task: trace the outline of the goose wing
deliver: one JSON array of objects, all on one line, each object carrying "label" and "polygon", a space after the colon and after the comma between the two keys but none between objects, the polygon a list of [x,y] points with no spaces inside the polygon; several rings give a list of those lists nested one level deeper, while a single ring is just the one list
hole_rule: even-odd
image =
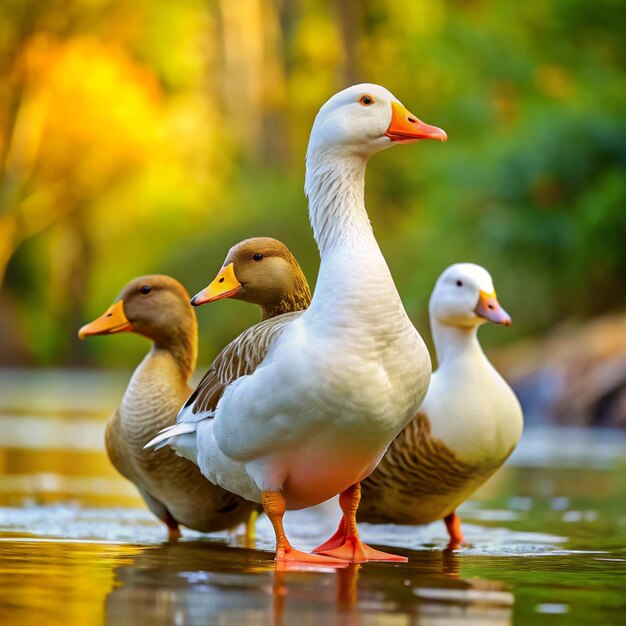
[{"label": "goose wing", "polygon": [[213,416],[218,403],[227,387],[234,382],[244,376],[252,374],[263,362],[267,354],[288,323],[300,317],[302,312],[298,311],[277,316],[254,325],[245,331],[223,349],[217,357],[197,387],[178,414],[177,422],[196,422]]},{"label": "goose wing", "polygon": [[245,376],[252,374],[263,362],[268,352],[287,325],[302,315],[302,310],[280,315],[256,324],[245,331],[223,349],[214,361],[202,380],[181,409],[177,417],[177,423],[162,430],[143,447],[158,449],[173,442],[172,437],[195,433],[197,423],[213,417],[218,404],[225,391],[231,384]]}]

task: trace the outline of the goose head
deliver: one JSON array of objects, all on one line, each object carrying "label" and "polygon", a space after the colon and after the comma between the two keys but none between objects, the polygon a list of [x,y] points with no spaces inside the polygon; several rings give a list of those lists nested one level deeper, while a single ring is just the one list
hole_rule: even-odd
[{"label": "goose head", "polygon": [[270,316],[273,311],[280,312],[305,309],[310,303],[311,295],[307,281],[297,261],[288,248],[280,241],[267,237],[258,237],[245,240],[237,244],[230,249],[218,274],[210,284],[192,298],[191,304],[197,306],[225,298],[232,298],[256,304],[262,308],[264,318]]},{"label": "goose head", "polygon": [[398,143],[410,143],[423,139],[447,140],[447,134],[439,128],[424,123],[406,109],[392,93],[379,85],[364,83],[347,88],[331,97],[321,108],[314,122],[308,151],[309,155],[319,150],[344,155],[357,154],[367,158],[377,152]]},{"label": "goose head", "polygon": [[454,326],[467,328],[476,327],[487,321],[495,324],[507,326],[511,325],[511,318],[500,305],[497,299],[492,279],[488,271],[481,266],[469,263],[459,263],[448,267],[438,279],[430,299],[429,308],[431,319],[448,326]]},{"label": "goose head", "polygon": [[163,275],[147,275],[132,280],[125,286],[111,307],[102,315],[80,329],[78,335],[82,339],[88,336],[132,332],[142,335],[158,343],[166,342],[187,335],[195,333],[195,317],[189,302],[189,295],[180,283],[171,277]]}]

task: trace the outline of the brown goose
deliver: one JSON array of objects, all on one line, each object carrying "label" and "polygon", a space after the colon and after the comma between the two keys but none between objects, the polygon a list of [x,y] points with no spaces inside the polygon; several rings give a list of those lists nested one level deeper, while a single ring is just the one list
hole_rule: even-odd
[{"label": "brown goose", "polygon": [[112,306],[101,317],[79,329],[79,337],[127,332],[139,334],[152,341],[152,348],[133,374],[120,405],[107,423],[105,439],[108,456],[117,470],[137,487],[148,507],[167,526],[169,539],[180,537],[179,524],[204,532],[228,529],[249,519],[259,506],[208,482],[196,465],[168,450],[158,457],[143,448],[145,442],[163,428],[174,423],[178,411],[191,392],[188,382],[195,366],[197,351],[197,322],[186,291],[175,279],[162,275],[148,275],[133,280],[124,288]]}]

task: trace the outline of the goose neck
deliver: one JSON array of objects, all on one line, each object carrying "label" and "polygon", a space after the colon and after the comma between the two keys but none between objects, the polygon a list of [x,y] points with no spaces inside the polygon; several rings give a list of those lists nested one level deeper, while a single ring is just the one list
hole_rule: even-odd
[{"label": "goose neck", "polygon": [[155,344],[136,369],[131,378],[121,403],[121,427],[127,441],[139,445],[141,441],[145,442],[146,433],[155,428],[164,427],[188,392],[187,382],[190,373],[179,357],[169,349],[162,349]]},{"label": "goose neck", "polygon": [[336,155],[330,152],[314,151],[307,155],[307,169],[305,185],[305,191],[309,201],[309,214],[314,235],[320,250],[322,261],[328,256],[339,253],[355,246],[363,247],[364,243],[375,244],[372,228],[364,205],[364,181],[367,159],[361,155]]},{"label": "goose neck", "polygon": [[194,318],[194,323],[188,328],[182,328],[163,336],[155,337],[153,347],[149,355],[150,358],[161,357],[166,358],[173,361],[182,382],[187,383],[195,368],[197,357],[197,325]]},{"label": "goose neck", "polygon": [[435,319],[431,319],[431,330],[439,367],[461,358],[475,358],[485,357],[478,341],[477,334],[478,326],[463,327],[459,326],[445,324]]}]

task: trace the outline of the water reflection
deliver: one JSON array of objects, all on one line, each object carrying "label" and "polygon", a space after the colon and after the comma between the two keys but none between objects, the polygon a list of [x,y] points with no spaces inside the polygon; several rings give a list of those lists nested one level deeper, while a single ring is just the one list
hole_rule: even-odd
[{"label": "water reflection", "polygon": [[[277,572],[272,561],[273,534],[268,521],[262,518],[257,526],[257,550],[244,549],[240,536],[222,533],[205,536],[185,530],[185,541],[163,545],[163,528],[143,506],[131,486],[114,472],[103,451],[102,438],[106,417],[117,402],[128,378],[122,375],[115,384],[107,384],[100,373],[92,379],[60,378],[50,385],[47,377],[6,376],[0,372],[0,555],[0,623],[43,626],[171,624],[248,625],[332,625],[447,626],[517,624],[553,626],[556,613],[567,613],[568,625],[622,623],[626,605],[623,583],[626,565],[626,510],[626,444],[623,432],[527,430],[520,445],[506,465],[463,508],[466,536],[472,545],[455,554],[441,551],[448,538],[440,522],[423,528],[365,524],[361,531],[366,542],[409,555],[409,564],[369,564],[331,571]],[[337,527],[337,506],[331,505],[328,515],[308,511],[287,520],[289,533],[302,549],[313,549]]]},{"label": "water reflection", "polygon": [[268,552],[240,549],[205,541],[187,541],[144,548],[114,570],[114,587],[105,600],[105,623],[112,626],[138,623],[165,624],[194,624],[228,626],[245,624],[282,626],[292,624],[328,624],[363,626],[371,624],[425,624],[436,626],[470,624],[511,624],[513,596],[506,585],[492,580],[465,579],[460,576],[459,555],[442,552],[411,552],[409,565],[380,564],[354,565],[333,571],[277,571]]}]

